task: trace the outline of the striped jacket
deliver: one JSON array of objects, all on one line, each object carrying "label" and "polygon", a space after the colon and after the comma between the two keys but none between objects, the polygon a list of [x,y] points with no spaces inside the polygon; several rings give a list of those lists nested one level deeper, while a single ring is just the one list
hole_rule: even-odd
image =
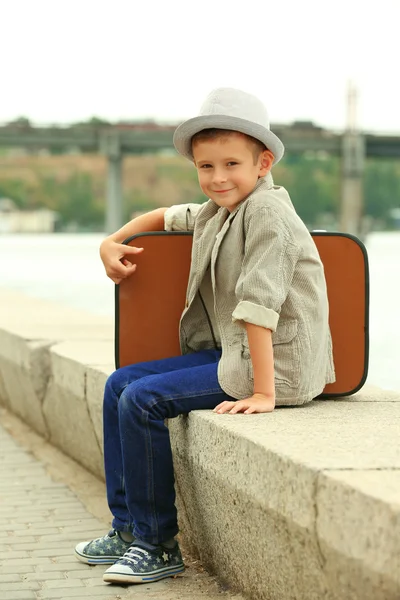
[{"label": "striped jacket", "polygon": [[201,205],[189,204],[172,206],[165,212],[165,230],[194,230],[191,266],[187,291],[187,302],[180,321],[180,340],[183,353],[213,347],[209,325],[198,292],[200,285],[209,265],[214,299],[215,320],[221,342],[222,354],[218,369],[219,384],[227,394],[239,400],[253,394],[253,372],[244,322],[249,322],[272,330],[275,377],[276,405],[294,405],[306,403],[319,395],[327,384],[335,381],[331,337],[328,322],[329,311],[324,270],[317,249],[309,232],[297,214],[285,189],[273,184],[271,174],[259,180],[253,192],[231,213],[210,200]]}]

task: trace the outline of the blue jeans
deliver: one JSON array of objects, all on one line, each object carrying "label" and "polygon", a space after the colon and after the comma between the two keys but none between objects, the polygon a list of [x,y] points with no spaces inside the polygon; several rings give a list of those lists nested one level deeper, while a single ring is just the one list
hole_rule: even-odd
[{"label": "blue jeans", "polygon": [[153,544],[159,544],[175,536],[178,530],[175,500],[173,463],[168,429],[163,420],[199,409],[212,409],[224,400],[234,400],[221,389],[218,381],[217,370],[221,352],[214,350],[205,350],[187,355],[132,365],[118,369],[107,380],[104,398],[104,455],[108,505],[113,515],[113,526],[116,530],[132,532],[135,537]]}]

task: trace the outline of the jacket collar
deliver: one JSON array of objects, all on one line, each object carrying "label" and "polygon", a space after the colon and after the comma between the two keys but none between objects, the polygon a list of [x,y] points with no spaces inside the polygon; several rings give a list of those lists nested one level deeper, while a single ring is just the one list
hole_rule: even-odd
[{"label": "jacket collar", "polygon": [[[266,176],[259,178],[255,186],[250,194],[240,202],[236,208],[230,214],[228,218],[230,220],[235,216],[238,210],[242,207],[243,203],[253,196],[253,194],[257,192],[260,188],[268,189],[272,188],[274,184],[272,176],[269,171]],[[229,210],[225,208],[224,210]]]}]

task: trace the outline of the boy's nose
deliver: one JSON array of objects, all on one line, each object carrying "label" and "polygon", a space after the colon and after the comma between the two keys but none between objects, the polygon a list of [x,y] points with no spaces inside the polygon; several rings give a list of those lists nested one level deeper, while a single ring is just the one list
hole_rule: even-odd
[{"label": "boy's nose", "polygon": [[217,184],[226,182],[227,181],[227,177],[225,172],[221,170],[215,170],[213,174],[213,183]]}]

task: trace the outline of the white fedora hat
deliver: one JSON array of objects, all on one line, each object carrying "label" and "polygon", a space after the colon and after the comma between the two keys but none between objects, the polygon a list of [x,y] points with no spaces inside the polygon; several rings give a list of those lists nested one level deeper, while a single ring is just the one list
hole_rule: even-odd
[{"label": "white fedora hat", "polygon": [[243,91],[231,88],[220,88],[212,91],[208,96],[201,107],[199,116],[187,120],[177,127],[174,133],[173,140],[176,150],[182,155],[193,162],[191,139],[195,134],[205,129],[214,128],[238,131],[251,136],[262,142],[274,155],[274,164],[278,163],[284,153],[284,145],[276,135],[270,131],[270,124],[267,110],[260,100],[254,96]]}]

